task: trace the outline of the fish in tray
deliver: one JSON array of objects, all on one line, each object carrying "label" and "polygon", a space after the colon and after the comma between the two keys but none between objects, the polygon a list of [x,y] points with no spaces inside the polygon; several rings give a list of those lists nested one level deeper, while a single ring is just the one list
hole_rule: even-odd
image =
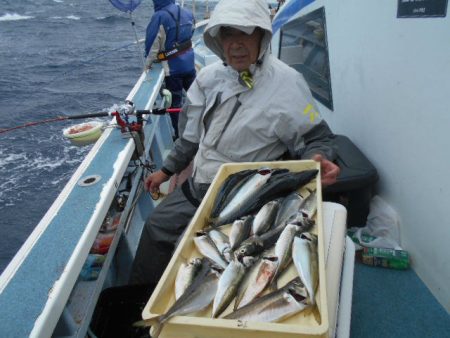
[{"label": "fish in tray", "polygon": [[252,235],[260,235],[264,233],[270,229],[274,223],[281,203],[277,198],[277,200],[273,200],[266,203],[257,213],[253,222],[252,227]]},{"label": "fish in tray", "polygon": [[[286,225],[282,225],[272,229],[265,233],[260,236],[253,236],[244,241],[240,246],[235,252],[235,256],[239,259],[246,256],[254,256],[258,255],[271,247],[276,243],[284,229],[285,229]],[[307,231],[315,224],[314,220],[305,217],[299,213],[289,223],[294,224],[299,227],[297,232],[302,232]]]},{"label": "fish in tray", "polygon": [[217,248],[220,254],[224,257],[227,262],[230,262],[231,258],[231,247],[228,236],[219,230],[215,229],[212,229],[208,231],[208,235],[212,240]]},{"label": "fish in tray", "polygon": [[226,198],[226,203],[218,215],[214,218],[215,211],[213,212],[212,219],[213,226],[218,226],[230,223],[239,218],[246,215],[239,212],[243,206],[253,200],[253,199],[258,192],[270,178],[273,170],[269,168],[262,168],[250,176],[243,178],[245,182],[240,184],[233,194],[232,198]]},{"label": "fish in tray", "polygon": [[253,266],[251,266],[240,286],[237,293],[234,306],[234,310],[244,306],[251,302],[263,292],[269,284],[278,266],[278,258],[273,255],[273,248],[264,253]]},{"label": "fish in tray", "polygon": [[305,201],[305,199],[299,193],[295,191],[287,196],[282,200],[274,221],[275,226],[281,225],[286,223],[291,217],[297,213]]},{"label": "fish in tray", "polygon": [[217,217],[222,210],[227,201],[231,200],[239,189],[251,176],[257,172],[255,168],[254,170],[245,170],[237,172],[228,176],[226,180],[223,183],[220,190],[216,196],[211,214],[212,219],[213,218]]},{"label": "fish in tray", "polygon": [[236,319],[245,321],[266,322],[277,322],[287,318],[311,306],[305,287],[298,276],[282,288],[259,298],[231,313],[223,317],[226,319]]},{"label": "fish in tray", "polygon": [[201,254],[209,259],[219,266],[224,269],[228,266],[228,262],[221,252],[219,250],[214,242],[209,235],[207,231],[198,231],[193,239],[196,247]]},{"label": "fish in tray", "polygon": [[315,290],[318,284],[318,257],[317,244],[318,240],[316,235],[307,232],[295,237],[292,247],[292,257],[299,276],[306,288],[312,304],[315,302]]},{"label": "fish in tray", "polygon": [[196,276],[200,270],[202,265],[202,258],[193,258],[188,264],[182,263],[177,273],[175,281],[175,298],[178,300],[185,291],[193,282]]},{"label": "fish in tray", "polygon": [[245,274],[246,270],[245,266],[238,260],[232,260],[223,272],[219,280],[217,292],[214,299],[212,313],[212,318],[218,317],[228,306],[235,297],[236,294],[241,281]]},{"label": "fish in tray", "polygon": [[280,197],[284,197],[310,182],[317,176],[318,170],[314,169],[300,172],[286,172],[286,170],[280,169],[272,171],[268,169],[265,171],[260,170],[255,174],[244,184],[240,188],[236,194],[220,213],[218,216],[210,220],[213,226],[219,226],[231,223],[235,220],[258,211],[267,203]]},{"label": "fish in tray", "polygon": [[175,301],[173,305],[169,308],[165,314],[149,319],[139,321],[133,324],[136,327],[141,327],[152,326],[151,336],[154,338],[158,337],[163,327],[164,323],[174,316],[184,315],[202,310],[208,307],[211,303],[216,295],[220,273],[215,268],[213,264],[206,258],[202,258],[201,268],[193,282],[185,291],[180,298]]},{"label": "fish in tray", "polygon": [[310,193],[303,204],[302,205],[300,209],[300,212],[305,216],[310,218],[314,217],[315,214],[317,210],[317,202],[316,191],[314,190],[315,191],[310,191]]},{"label": "fish in tray", "polygon": [[281,232],[274,246],[263,253],[262,257],[251,269],[251,277],[246,278],[237,295],[235,305],[235,309],[244,306],[260,295],[269,285],[271,289],[276,289],[277,281],[278,277],[287,269],[292,260],[292,244],[296,235],[309,229],[313,224],[309,219],[303,218],[304,223],[290,223],[283,227],[278,228]]},{"label": "fish in tray", "polygon": [[234,221],[231,227],[229,235],[230,246],[232,251],[236,250],[243,241],[249,237],[251,231],[252,225],[254,222],[254,216],[250,215],[240,219]]},{"label": "fish in tray", "polygon": [[292,244],[296,234],[300,233],[306,229],[293,223],[289,223],[283,230],[275,245],[274,255],[277,259],[278,264],[276,270],[273,275],[271,281],[275,286],[280,275],[287,267],[291,263],[292,259]]}]

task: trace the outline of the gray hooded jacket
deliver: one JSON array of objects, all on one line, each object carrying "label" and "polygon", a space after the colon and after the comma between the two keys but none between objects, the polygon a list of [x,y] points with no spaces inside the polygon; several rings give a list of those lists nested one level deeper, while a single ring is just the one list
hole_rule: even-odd
[{"label": "gray hooded jacket", "polygon": [[262,0],[222,0],[217,4],[204,33],[205,44],[224,61],[224,52],[220,44],[218,32],[222,26],[230,26],[250,34],[256,26],[264,30],[258,61],[250,67],[253,79],[253,88],[249,89],[239,82],[239,75],[237,71],[220,61],[202,68],[187,94],[187,103],[180,118],[180,130],[184,130],[164,163],[164,167],[171,172],[178,173],[186,167],[194,157],[194,168],[193,177],[195,183],[211,183],[220,166],[228,162],[250,162],[280,160],[286,153],[291,158],[309,158],[313,155],[319,153],[332,160],[335,154],[331,144],[332,134],[327,125],[321,118],[307,84],[302,75],[270,54],[269,48],[272,32],[266,1]]}]

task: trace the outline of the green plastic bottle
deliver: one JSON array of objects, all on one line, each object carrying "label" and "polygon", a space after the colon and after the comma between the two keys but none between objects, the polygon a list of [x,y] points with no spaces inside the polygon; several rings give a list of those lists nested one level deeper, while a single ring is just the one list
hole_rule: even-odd
[{"label": "green plastic bottle", "polygon": [[389,268],[403,270],[409,268],[409,255],[407,251],[401,250],[378,248],[367,247],[363,249],[362,256],[362,263],[369,265],[375,266],[379,266]]}]

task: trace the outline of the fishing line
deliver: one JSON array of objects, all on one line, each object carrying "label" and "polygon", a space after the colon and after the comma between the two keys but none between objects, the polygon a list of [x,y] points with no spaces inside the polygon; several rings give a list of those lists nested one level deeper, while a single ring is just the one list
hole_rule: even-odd
[{"label": "fishing line", "polygon": [[80,65],[72,69],[54,77],[54,78],[49,81],[49,84],[54,82],[59,79],[68,75],[75,71],[78,71],[81,67],[86,66],[93,62],[94,61],[111,53],[111,52],[115,52],[125,48],[127,48],[135,44],[138,44],[146,40],[144,39],[139,39],[141,40],[134,41],[110,50],[100,53],[89,59],[85,61],[81,61]]},{"label": "fishing line", "polygon": [[[29,122],[22,125],[17,126],[9,128],[0,128],[0,134],[15,130],[24,128],[43,124],[68,120],[75,119],[86,119],[91,118],[113,116],[116,112],[99,112],[95,113],[82,114],[69,116],[59,116],[55,118],[46,119],[38,121]],[[142,114],[146,115],[150,114],[157,115],[163,115],[167,113],[179,113],[181,110],[181,108],[161,108],[163,109],[143,110],[137,110],[134,114]]]}]

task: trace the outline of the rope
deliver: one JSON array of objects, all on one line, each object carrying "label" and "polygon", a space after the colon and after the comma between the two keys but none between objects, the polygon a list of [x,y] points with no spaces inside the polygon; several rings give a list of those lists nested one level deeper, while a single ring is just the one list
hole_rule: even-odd
[{"label": "rope", "polygon": [[130,10],[130,19],[132,27],[134,32],[135,38],[135,42],[138,47],[137,50],[142,62],[143,68],[145,71],[145,60],[142,52],[140,43],[138,38],[136,29],[134,20],[133,19],[132,13]]}]

